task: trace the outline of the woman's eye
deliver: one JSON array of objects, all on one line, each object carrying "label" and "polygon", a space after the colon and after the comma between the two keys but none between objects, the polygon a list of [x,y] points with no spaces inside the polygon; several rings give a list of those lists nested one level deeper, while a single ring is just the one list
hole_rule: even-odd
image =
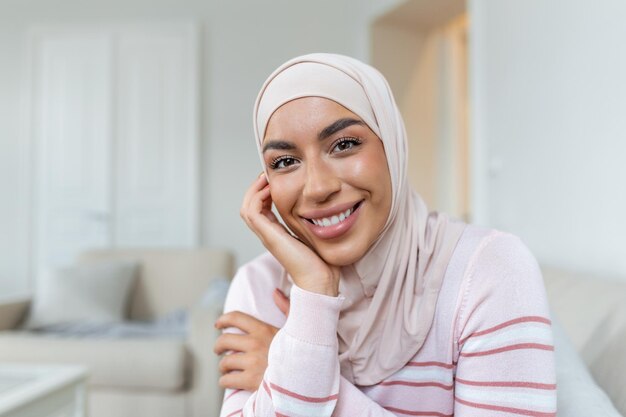
[{"label": "woman's eye", "polygon": [[273,169],[281,169],[286,168],[295,164],[297,161],[295,158],[286,156],[284,157],[280,157],[275,159],[271,162],[270,167]]},{"label": "woman's eye", "polygon": [[342,138],[334,145],[333,150],[333,151],[340,152],[346,151],[351,149],[361,144],[360,140],[356,138]]}]

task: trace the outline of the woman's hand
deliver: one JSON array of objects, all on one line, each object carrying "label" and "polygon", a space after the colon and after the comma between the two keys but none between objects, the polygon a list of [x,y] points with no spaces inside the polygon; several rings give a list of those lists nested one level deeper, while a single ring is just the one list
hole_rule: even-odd
[{"label": "woman's hand", "polygon": [[226,353],[219,362],[219,370],[222,375],[219,380],[220,386],[224,388],[239,389],[253,392],[257,390],[262,380],[267,364],[267,358],[270,344],[278,329],[247,314],[236,311],[222,315],[216,322],[216,327],[220,329],[231,327],[235,327],[242,330],[244,334],[225,333],[219,336],[214,347],[214,352],[219,355]]},{"label": "woman's hand", "polygon": [[270,187],[265,174],[261,174],[248,190],[244,197],[243,203],[240,212],[241,216],[250,228],[260,239],[265,247],[270,251],[289,273],[297,286],[305,290],[331,296],[338,296],[338,291],[340,271],[338,267],[329,265],[323,260],[310,248],[290,234],[280,223],[272,211],[272,202],[270,192]]},{"label": "woman's hand", "polygon": [[[220,361],[219,368],[221,375],[219,383],[223,388],[240,389],[252,392],[256,391],[261,384],[267,365],[269,347],[275,335],[279,329],[242,312],[231,312],[220,316],[214,326],[219,329],[234,327],[240,329],[244,334],[225,333],[219,336],[214,347],[214,352],[219,355],[224,353],[233,352],[225,355]],[[289,309],[289,300],[278,288],[273,295],[274,301],[280,310],[287,316]]]}]

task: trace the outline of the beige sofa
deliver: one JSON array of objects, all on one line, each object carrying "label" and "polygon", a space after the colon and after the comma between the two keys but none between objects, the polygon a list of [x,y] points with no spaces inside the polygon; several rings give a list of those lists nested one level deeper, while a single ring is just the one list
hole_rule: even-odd
[{"label": "beige sofa", "polygon": [[[543,273],[550,304],[554,318],[559,321],[568,338],[597,384],[608,396],[619,413],[626,416],[626,281],[589,274],[575,273],[554,268],[543,267]],[[609,407],[591,406],[587,403],[597,400],[586,396],[590,390],[579,385],[575,392],[559,393],[569,380],[560,380],[558,390],[559,396],[559,416],[577,415],[611,416],[615,415]],[[557,346],[557,374],[573,379],[579,377],[568,369],[558,369],[559,365],[573,368],[576,363],[559,362],[559,351]],[[580,410],[585,407],[590,407],[586,413]]]},{"label": "beige sofa", "polygon": [[208,249],[166,249],[138,250],[101,250],[89,252],[80,257],[80,262],[91,262],[104,259],[124,259],[140,261],[139,275],[130,297],[130,320],[153,319],[181,307],[189,310],[189,332],[186,340],[167,338],[137,338],[109,339],[67,338],[44,336],[17,330],[26,313],[31,300],[14,300],[0,304],[0,361],[75,363],[85,364],[90,369],[88,405],[90,417],[188,417],[209,417],[218,415],[222,392],[217,385],[218,359],[212,352],[213,341],[218,336],[213,324],[224,307],[220,301],[208,306],[198,302],[215,277],[233,277],[233,256],[228,251]]}]

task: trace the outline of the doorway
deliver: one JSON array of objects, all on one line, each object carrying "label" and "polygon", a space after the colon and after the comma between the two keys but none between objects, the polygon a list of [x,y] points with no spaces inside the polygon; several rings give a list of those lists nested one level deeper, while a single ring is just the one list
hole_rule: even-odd
[{"label": "doorway", "polygon": [[405,122],[409,143],[409,179],[413,187],[423,198],[430,209],[447,213],[468,222],[471,218],[470,205],[470,180],[468,78],[468,21],[465,3],[453,0],[408,0],[375,20],[372,26],[372,62],[388,79]]}]

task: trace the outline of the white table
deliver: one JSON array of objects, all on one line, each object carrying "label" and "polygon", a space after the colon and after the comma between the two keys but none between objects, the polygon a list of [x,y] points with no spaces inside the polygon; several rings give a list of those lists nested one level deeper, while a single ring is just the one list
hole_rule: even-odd
[{"label": "white table", "polygon": [[86,417],[86,383],[87,373],[84,367],[72,365],[0,363],[0,417]]}]

